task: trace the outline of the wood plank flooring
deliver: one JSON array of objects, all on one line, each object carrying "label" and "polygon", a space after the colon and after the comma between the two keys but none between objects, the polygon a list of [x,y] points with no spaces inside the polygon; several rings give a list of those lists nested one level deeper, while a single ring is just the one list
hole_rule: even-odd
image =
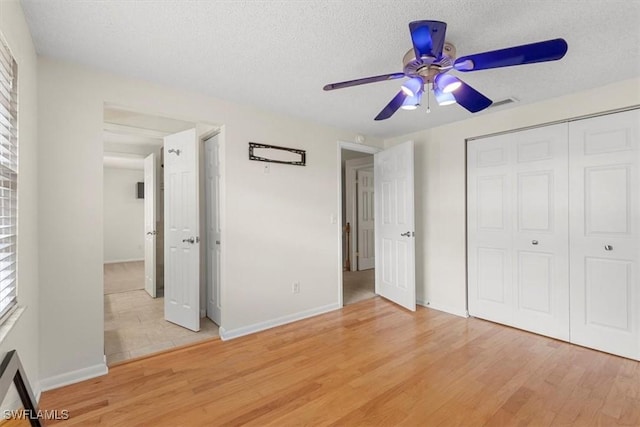
[{"label": "wood plank flooring", "polygon": [[585,425],[640,425],[640,363],[476,319],[465,319],[421,307],[412,314],[378,297],[348,306],[341,310],[227,342],[217,340],[113,367],[109,375],[44,393],[41,400],[41,409],[69,410],[71,419],[58,423],[51,421],[46,425],[195,426],[398,425],[414,426]]}]

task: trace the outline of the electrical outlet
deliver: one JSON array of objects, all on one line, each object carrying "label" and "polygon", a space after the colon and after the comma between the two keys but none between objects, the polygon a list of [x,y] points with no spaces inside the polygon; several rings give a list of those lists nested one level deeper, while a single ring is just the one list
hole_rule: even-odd
[{"label": "electrical outlet", "polygon": [[295,295],[296,294],[300,293],[300,283],[298,282],[294,282],[293,284],[292,291]]}]

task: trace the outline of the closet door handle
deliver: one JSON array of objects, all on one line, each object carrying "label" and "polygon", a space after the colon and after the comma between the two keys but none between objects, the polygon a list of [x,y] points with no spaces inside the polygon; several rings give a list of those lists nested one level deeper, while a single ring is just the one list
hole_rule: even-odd
[{"label": "closet door handle", "polygon": [[536,240],[532,240],[531,244],[533,245],[537,245],[540,243]]},{"label": "closet door handle", "polygon": [[606,251],[611,251],[613,250],[613,246],[611,245],[605,245],[604,248]]}]

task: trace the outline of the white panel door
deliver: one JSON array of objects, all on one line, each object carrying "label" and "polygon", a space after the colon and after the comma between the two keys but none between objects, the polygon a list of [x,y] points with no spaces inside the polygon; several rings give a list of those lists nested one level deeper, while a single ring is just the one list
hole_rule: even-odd
[{"label": "white panel door", "polygon": [[220,272],[221,260],[221,237],[220,216],[219,212],[220,206],[220,176],[219,141],[217,135],[205,141],[206,169],[206,205],[207,251],[207,316],[219,326],[221,322],[221,276]]},{"label": "white panel door", "polygon": [[358,226],[358,270],[363,270],[375,268],[374,210],[374,174],[372,170],[357,170],[357,177],[358,196],[357,204]]},{"label": "white panel door", "polygon": [[568,127],[565,123],[516,133],[512,146],[514,170],[514,224],[513,245],[514,325],[522,329],[569,341],[569,249],[568,226]]},{"label": "white panel door", "polygon": [[509,138],[499,138],[477,139],[468,143],[468,195],[467,200],[468,208],[468,302],[470,315],[512,325],[513,320],[512,261],[512,181],[511,150]]},{"label": "white panel door", "polygon": [[194,331],[198,331],[200,322],[199,283],[199,254],[198,213],[198,142],[195,128],[164,137],[165,225],[165,319]]},{"label": "white panel door", "polygon": [[627,357],[640,359],[640,179],[639,173],[640,161],[639,137],[640,131],[640,110],[636,110],[574,122],[570,124],[571,250],[571,342]]},{"label": "white panel door", "polygon": [[374,154],[375,196],[374,203],[375,207],[375,281],[376,293],[414,312],[416,306],[414,219],[414,141],[408,141],[378,153]]},{"label": "white panel door", "polygon": [[144,249],[145,255],[144,261],[145,279],[145,290],[151,297],[156,298],[156,237],[157,233],[156,226],[156,187],[157,183],[156,174],[155,154],[152,153],[144,159],[144,203],[145,245]]},{"label": "white panel door", "polygon": [[569,339],[568,230],[567,125],[561,124],[470,141],[468,146],[468,296],[470,315],[479,317],[565,340]]}]

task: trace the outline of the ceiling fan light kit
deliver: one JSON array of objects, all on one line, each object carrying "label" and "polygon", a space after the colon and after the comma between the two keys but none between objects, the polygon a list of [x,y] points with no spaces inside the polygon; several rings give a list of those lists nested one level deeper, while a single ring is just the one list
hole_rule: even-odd
[{"label": "ceiling fan light kit", "polygon": [[420,105],[423,92],[421,89],[416,95],[412,96],[407,96],[404,101],[401,107],[402,109],[409,110],[414,110]]},{"label": "ceiling fan light kit", "polygon": [[451,93],[461,87],[462,83],[459,79],[454,76],[447,74],[437,74],[434,80],[434,85],[438,88],[444,93]]},{"label": "ceiling fan light kit", "polygon": [[412,97],[418,94],[418,92],[422,91],[424,86],[423,79],[419,77],[415,77],[406,81],[401,87],[401,89],[407,96]]},{"label": "ceiling fan light kit", "polygon": [[455,104],[456,102],[454,95],[451,92],[447,93],[443,92],[440,88],[436,87],[435,86],[433,90],[436,101],[437,102],[439,106],[445,106]]},{"label": "ceiling fan light kit", "polygon": [[374,119],[383,120],[390,118],[398,109],[415,109],[419,105],[425,85],[430,85],[437,103],[441,106],[457,103],[470,112],[475,113],[488,108],[493,103],[490,99],[455,76],[447,73],[452,70],[466,72],[559,60],[566,54],[568,46],[565,40],[560,38],[465,56],[456,59],[456,49],[454,45],[445,41],[446,23],[439,21],[423,20],[410,22],[409,28],[413,46],[403,57],[403,71],[324,85],[325,91],[406,77],[408,80],[403,83],[400,90]]}]

